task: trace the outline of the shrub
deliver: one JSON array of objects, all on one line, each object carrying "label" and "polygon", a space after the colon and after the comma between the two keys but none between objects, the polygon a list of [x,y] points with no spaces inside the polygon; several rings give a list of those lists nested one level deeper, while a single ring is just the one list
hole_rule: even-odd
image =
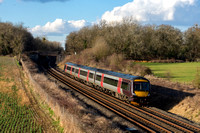
[{"label": "shrub", "polygon": [[99,60],[104,59],[109,55],[109,51],[110,49],[103,37],[97,37],[95,40],[94,45],[92,49],[93,54],[95,57],[95,59],[98,63]]},{"label": "shrub", "polygon": [[137,64],[137,65],[134,66],[134,69],[135,67],[141,77],[142,76],[153,74],[152,73],[151,69],[145,66]]},{"label": "shrub", "polygon": [[197,68],[197,72],[194,80],[193,81],[193,85],[195,88],[200,89],[200,68]]},{"label": "shrub", "polygon": [[111,56],[107,57],[106,64],[108,64],[110,66],[111,70],[116,71],[121,71],[123,67],[124,68],[126,67],[122,65],[125,63],[123,63],[124,61],[124,56],[121,54],[112,54]]},{"label": "shrub", "polygon": [[131,63],[126,67],[128,67],[128,71],[129,71],[137,75],[143,76],[152,74],[152,72],[150,68],[140,64]]},{"label": "shrub", "polygon": [[144,77],[146,75],[151,75],[152,74],[152,70],[148,67],[144,67],[143,72]]},{"label": "shrub", "polygon": [[169,71],[165,73],[165,78],[166,76],[167,80],[170,80],[172,77],[171,73]]}]

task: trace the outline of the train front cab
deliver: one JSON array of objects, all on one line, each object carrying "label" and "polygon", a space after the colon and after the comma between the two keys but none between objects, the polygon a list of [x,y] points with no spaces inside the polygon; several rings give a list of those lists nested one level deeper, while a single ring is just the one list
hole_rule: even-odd
[{"label": "train front cab", "polygon": [[146,79],[135,79],[133,82],[133,92],[132,92],[133,94],[132,101],[131,103],[135,105],[146,106],[150,105],[149,104],[150,92],[150,82]]}]

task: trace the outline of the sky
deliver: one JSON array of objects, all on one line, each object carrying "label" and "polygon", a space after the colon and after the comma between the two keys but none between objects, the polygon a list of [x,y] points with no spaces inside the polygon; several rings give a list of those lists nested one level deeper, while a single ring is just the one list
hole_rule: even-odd
[{"label": "sky", "polygon": [[0,22],[10,22],[14,24],[21,24],[25,27],[32,33],[34,37],[45,37],[51,41],[58,41],[64,46],[65,41],[66,37],[70,32],[77,31],[86,26],[91,26],[97,23],[101,20],[105,20],[108,24],[114,21],[120,22],[124,17],[131,17],[135,20],[142,24],[157,24],[155,25],[166,24],[171,25],[184,31],[191,27],[195,24],[200,24],[200,0],[0,0]]}]

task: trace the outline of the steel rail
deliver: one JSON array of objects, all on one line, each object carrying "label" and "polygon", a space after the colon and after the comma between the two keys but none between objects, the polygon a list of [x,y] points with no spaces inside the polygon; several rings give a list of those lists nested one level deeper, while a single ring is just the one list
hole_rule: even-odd
[{"label": "steel rail", "polygon": [[[90,96],[87,94],[85,94],[95,101],[100,104],[104,106],[104,104],[106,108],[108,108],[116,113],[129,120],[140,126],[148,131],[152,132],[156,132],[154,131],[149,128],[147,130],[147,127],[130,118],[130,116],[127,116],[122,113],[118,111],[117,111],[109,106],[107,104],[111,105],[118,109],[122,111],[122,110],[131,115],[141,120],[146,123],[148,124],[146,125],[150,125],[157,129],[158,129],[163,132],[169,132],[167,133],[172,132],[162,127],[157,125],[158,124],[152,123],[152,122],[141,117],[127,110],[126,110],[119,106],[109,101],[107,101],[99,96],[95,96],[95,98]],[[95,95],[89,91],[87,90],[89,89],[82,88],[80,88],[84,86],[80,86],[76,84],[72,85],[68,83],[66,84],[76,90],[82,94],[83,94],[83,92],[79,90],[82,89],[86,89],[83,91],[85,91],[91,95]],[[66,81],[66,76],[65,78],[63,77],[59,77],[55,71],[54,69],[54,72],[51,71],[53,70],[51,69],[50,71],[52,72],[51,75],[54,76],[55,76],[61,80],[65,82],[70,82],[68,81]],[[103,104],[102,101],[106,101]],[[73,79],[69,78],[67,78],[71,80]],[[97,98],[101,100],[94,99]],[[79,89],[75,88],[78,87]],[[53,74],[55,75],[52,75],[52,73],[53,73]],[[70,81],[72,82],[73,82],[75,81]]]},{"label": "steel rail", "polygon": [[[174,122],[167,121],[167,120],[157,116],[144,110],[134,106],[127,103],[124,103],[124,102],[118,99],[116,99],[116,98],[104,93],[100,92],[101,93],[104,95],[108,96],[114,100],[119,102],[123,102],[123,104],[124,104],[129,107],[144,113],[149,115],[150,116],[155,117],[153,118],[159,119],[159,120],[164,122],[185,132],[192,133],[194,132],[187,129],[188,128],[189,128],[195,130],[195,132],[200,132],[200,128],[194,126],[189,124],[176,119],[172,117],[166,115],[154,110],[150,109],[146,107],[144,107],[144,109],[149,110],[155,113],[160,115],[161,116],[169,119],[173,121]],[[182,127],[176,124],[178,123],[185,126],[186,127],[188,127],[186,128]],[[62,73],[64,72],[56,69],[56,71],[58,71],[65,75],[65,73]],[[94,89],[94,88],[88,86],[89,88]],[[175,122],[177,123],[174,123]]]},{"label": "steel rail", "polygon": [[134,120],[128,117],[120,112],[115,110],[112,108],[111,108],[107,105],[103,103],[89,95],[83,92],[79,89],[75,88],[78,86],[75,87],[67,82],[66,80],[59,77],[57,77],[57,75],[54,75],[52,73],[48,73],[52,76],[55,77],[56,76],[56,79],[58,79],[59,78],[61,82],[65,84],[71,88],[72,88],[83,95],[102,105],[107,108],[111,110],[117,114],[118,114],[125,118],[141,127],[146,130],[153,133],[157,133],[156,132],[149,128]]},{"label": "steel rail", "polygon": [[142,107],[145,108],[147,110],[148,110],[155,113],[156,114],[161,115],[159,116],[163,116],[171,120],[181,124],[189,128],[191,128],[195,130],[196,132],[200,132],[200,126],[199,128],[197,127],[184,122],[176,119],[172,117],[166,115],[154,110],[146,107]]}]

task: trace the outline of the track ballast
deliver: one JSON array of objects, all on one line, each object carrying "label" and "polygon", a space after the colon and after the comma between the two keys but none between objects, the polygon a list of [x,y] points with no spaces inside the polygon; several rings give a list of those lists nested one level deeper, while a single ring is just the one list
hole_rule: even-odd
[{"label": "track ballast", "polygon": [[61,70],[59,69],[49,68],[46,72],[61,82],[65,84],[69,87],[87,97],[101,105],[117,114],[135,125],[148,132],[187,132],[191,133],[196,132],[200,132],[200,127],[194,126],[192,125],[176,119],[172,117],[162,113],[146,107],[137,107],[129,104],[116,98],[102,92],[94,88],[88,86],[77,81],[72,78],[67,74]]}]

